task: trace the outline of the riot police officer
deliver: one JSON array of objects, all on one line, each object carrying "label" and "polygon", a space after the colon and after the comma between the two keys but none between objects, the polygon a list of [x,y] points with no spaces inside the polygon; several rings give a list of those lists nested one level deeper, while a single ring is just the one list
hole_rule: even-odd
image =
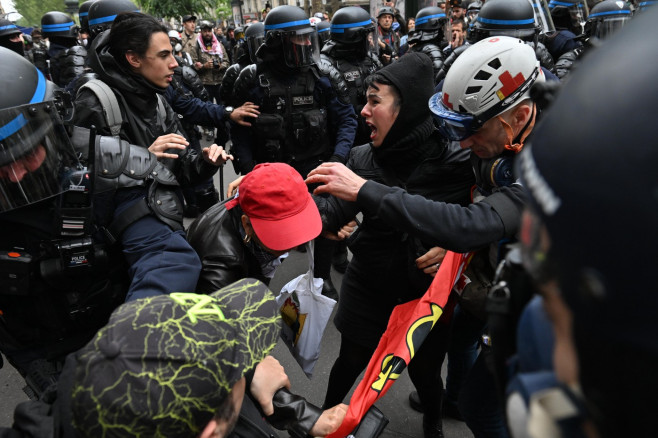
[{"label": "riot police officer", "polygon": [[[350,104],[338,98],[330,79],[321,72],[317,64],[319,59],[317,35],[307,16],[301,8],[284,5],[270,10],[265,21],[265,42],[257,51],[258,63],[245,68],[235,82],[236,103],[251,102],[259,106],[261,114],[250,127],[236,126],[232,129],[233,149],[240,172],[247,173],[259,162],[287,162],[304,177],[322,162],[328,160],[345,162],[354,142],[357,126],[356,116]],[[326,294],[337,297],[337,293],[330,280],[331,255],[334,246],[326,239],[316,239],[315,252],[315,276],[325,279]]]},{"label": "riot police officer", "polygon": [[48,51],[49,67],[49,71],[52,81],[60,87],[64,87],[71,81],[78,76],[83,73],[87,53],[86,49],[78,44],[77,37],[77,28],[72,18],[67,14],[57,11],[52,11],[43,15],[41,19],[41,24],[43,33],[50,41],[50,46]]},{"label": "riot police officer", "polygon": [[277,161],[289,163],[304,176],[319,163],[328,159],[344,162],[353,144],[356,128],[356,121],[352,107],[338,98],[329,79],[320,72],[317,63],[319,57],[316,34],[306,14],[299,7],[282,6],[272,9],[265,21],[265,42],[257,51],[258,62],[244,69],[236,81],[235,90],[238,103],[250,101],[260,106],[261,114],[250,129],[235,128],[234,142],[241,173],[249,172],[256,163]]},{"label": "riot police officer", "polygon": [[240,49],[236,51],[237,54],[235,63],[228,67],[225,74],[220,87],[220,96],[224,104],[229,105],[236,105],[233,94],[235,82],[241,71],[249,65],[256,62],[256,52],[262,43],[264,38],[264,25],[261,21],[249,25],[244,34],[244,38],[239,44]]},{"label": "riot police officer", "polygon": [[320,49],[323,49],[325,44],[330,38],[330,30],[331,22],[327,21],[320,21],[315,24],[315,27],[318,34],[319,39]]},{"label": "riot police officer", "polygon": [[25,54],[24,49],[24,43],[21,30],[12,22],[4,18],[0,18],[0,47],[4,47],[12,50],[22,56]]},{"label": "riot police officer", "polygon": [[482,7],[470,32],[471,44],[488,37],[501,35],[514,37],[525,41],[534,47],[537,58],[543,67],[552,72],[554,71],[554,61],[547,49],[538,39],[542,29],[536,19],[533,7],[528,0],[489,0]]},{"label": "riot police officer", "polygon": [[448,20],[444,11],[440,7],[431,6],[422,9],[417,13],[415,23],[415,31],[409,38],[410,51],[423,53],[429,56],[432,61],[435,77],[443,65],[444,58],[442,50],[442,43],[444,42],[445,26]]},{"label": "riot police officer", "polygon": [[88,0],[80,4],[78,11],[78,15],[80,23],[81,45],[86,47],[90,41],[86,40],[82,40],[82,34],[84,34],[88,37],[90,33],[89,26],[89,20],[88,16],[90,7],[96,0]]},{"label": "riot police officer", "polygon": [[548,6],[556,29],[565,29],[570,31],[577,36],[584,34],[584,26],[589,14],[589,10],[587,2],[583,0],[551,0]]},{"label": "riot police officer", "polygon": [[605,0],[596,4],[591,10],[585,25],[584,41],[583,45],[563,54],[556,62],[556,73],[561,80],[570,73],[574,65],[579,58],[591,48],[595,46],[625,25],[632,19],[632,12],[630,4],[626,2],[620,2],[613,0]]},{"label": "riot police officer", "polygon": [[377,49],[374,40],[375,27],[368,13],[360,7],[346,7],[338,10],[332,18],[330,25],[331,38],[327,42],[321,53],[321,59],[333,65],[341,75],[349,93],[349,100],[353,107],[359,123],[354,145],[369,143],[371,131],[360,114],[362,109],[366,102],[366,90],[365,81],[366,77],[380,69],[382,65],[377,56]]},{"label": "riot police officer", "polygon": [[89,8],[88,16],[89,34],[90,38],[89,43],[91,44],[94,38],[104,31],[110,28],[117,15],[122,12],[139,12],[139,8],[131,0],[96,0]]},{"label": "riot police officer", "polygon": [[[90,47],[93,40],[103,32],[111,27],[112,23],[118,14],[122,12],[138,12],[139,8],[130,0],[95,0],[88,6],[87,23],[89,30],[88,47]],[[89,81],[94,79],[98,79],[98,75],[89,68],[85,68],[84,71],[68,84],[66,89],[74,98],[80,87]]]},{"label": "riot police officer", "polygon": [[128,143],[116,137],[91,137],[88,129],[65,127],[58,110],[65,109],[54,93],[56,86],[28,61],[5,48],[0,48],[0,129],[3,147],[0,158],[0,270],[3,274],[0,278],[0,350],[25,378],[30,388],[29,395],[37,398],[55,380],[64,356],[84,345],[106,321],[113,309],[123,302],[129,290],[131,269],[117,246],[108,244],[104,230],[111,227],[110,217],[121,204],[117,193],[126,188],[146,194],[154,204],[157,199],[174,196],[175,177],[145,149]]}]

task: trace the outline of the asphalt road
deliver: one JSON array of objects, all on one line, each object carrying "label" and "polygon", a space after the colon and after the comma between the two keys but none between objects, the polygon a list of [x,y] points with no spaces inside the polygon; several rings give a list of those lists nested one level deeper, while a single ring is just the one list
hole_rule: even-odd
[{"label": "asphalt road", "polygon": [[[305,397],[311,402],[321,406],[323,400],[330,370],[339,350],[340,336],[330,320],[323,337],[320,357],[316,365],[312,379],[308,379],[292,356],[283,342],[279,342],[273,354],[284,366],[292,383],[292,391]],[[375,404],[391,421],[381,436],[387,438],[422,438],[422,415],[410,408],[407,399],[409,393],[413,388],[406,370],[384,397]],[[0,427],[11,426],[13,419],[13,409],[19,403],[28,399],[22,391],[24,383],[20,375],[5,362],[5,366],[0,371]],[[273,291],[278,292],[284,284],[293,278],[304,273],[308,268],[306,254],[293,252],[278,269],[274,278],[270,285]],[[449,419],[444,419],[445,436],[451,438],[465,438],[473,436],[464,423]],[[224,189],[236,177],[231,165],[224,167]],[[340,290],[342,275],[332,269],[333,284]],[[219,188],[219,174],[215,179],[215,184]],[[280,437],[288,437],[288,433],[282,432]],[[191,221],[186,220],[186,225]],[[443,372],[445,378],[445,366]]]}]

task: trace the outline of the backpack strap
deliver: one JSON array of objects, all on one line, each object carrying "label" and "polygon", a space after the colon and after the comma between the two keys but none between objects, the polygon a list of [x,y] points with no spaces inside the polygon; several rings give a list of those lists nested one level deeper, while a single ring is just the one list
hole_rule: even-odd
[{"label": "backpack strap", "polygon": [[101,80],[95,79],[91,79],[79,88],[78,95],[82,89],[87,88],[95,94],[101,103],[107,124],[109,127],[112,135],[119,135],[123,121],[118,101],[115,94],[111,88]]}]

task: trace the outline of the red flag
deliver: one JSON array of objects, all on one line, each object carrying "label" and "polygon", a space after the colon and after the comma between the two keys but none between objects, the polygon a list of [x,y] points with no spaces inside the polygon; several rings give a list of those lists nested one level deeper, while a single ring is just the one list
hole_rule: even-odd
[{"label": "red flag", "polygon": [[421,298],[396,306],[391,314],[387,328],[380,341],[378,346],[371,359],[363,379],[359,384],[352,396],[346,417],[338,430],[327,438],[343,438],[348,436],[358,424],[372,404],[378,399],[383,396],[400,375],[442,314],[450,293],[470,259],[470,254],[459,254],[448,251],[436,275],[427,292]]}]

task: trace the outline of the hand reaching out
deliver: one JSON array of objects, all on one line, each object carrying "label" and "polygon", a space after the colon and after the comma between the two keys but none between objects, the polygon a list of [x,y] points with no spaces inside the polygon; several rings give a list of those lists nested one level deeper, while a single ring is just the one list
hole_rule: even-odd
[{"label": "hand reaching out", "polygon": [[189,144],[185,138],[178,134],[172,133],[158,137],[148,149],[151,152],[159,159],[162,158],[169,158],[176,159],[180,155],[175,151],[169,151],[172,149],[177,149],[184,150]]},{"label": "hand reaching out", "polygon": [[202,151],[203,157],[205,161],[216,166],[220,166],[224,164],[229,160],[233,160],[233,156],[225,151],[223,147],[213,144],[209,147],[203,148]]}]

